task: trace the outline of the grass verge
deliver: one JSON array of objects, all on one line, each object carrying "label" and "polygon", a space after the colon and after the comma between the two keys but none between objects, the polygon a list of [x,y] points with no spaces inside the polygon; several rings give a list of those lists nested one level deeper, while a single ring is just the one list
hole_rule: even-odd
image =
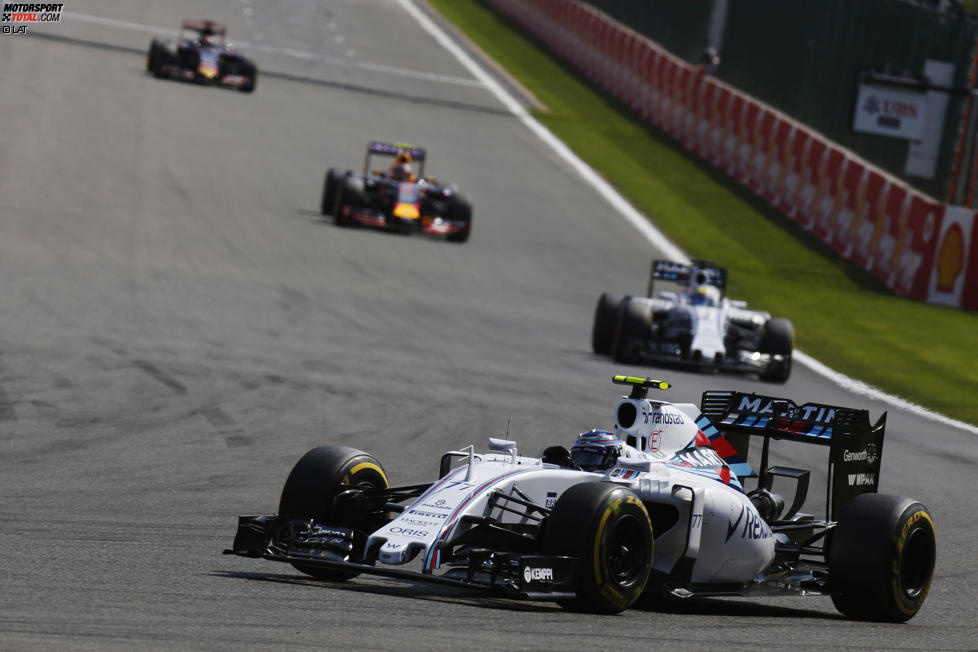
[{"label": "grass verge", "polygon": [[[509,22],[475,0],[427,0],[435,8],[548,107],[533,115],[602,175],[690,256],[713,259],[730,270],[730,295],[795,322],[797,347],[838,371],[957,419],[978,425],[978,315],[900,298],[862,269],[838,257],[836,253],[714,167],[682,149],[671,137],[641,120],[630,109],[596,87]],[[796,397],[801,400],[815,400],[819,397]]]}]

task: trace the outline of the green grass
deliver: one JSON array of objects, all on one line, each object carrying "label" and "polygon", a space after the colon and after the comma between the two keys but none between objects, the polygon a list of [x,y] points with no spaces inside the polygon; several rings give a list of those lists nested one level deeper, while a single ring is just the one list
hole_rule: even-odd
[{"label": "green grass", "polygon": [[[438,10],[542,102],[546,109],[534,112],[535,117],[608,180],[672,240],[693,257],[711,258],[730,270],[730,295],[794,321],[798,348],[843,373],[957,419],[978,425],[978,315],[897,297],[864,270],[848,262],[744,188],[682,148],[671,137],[645,123],[621,103],[595,87],[553,55],[539,47],[508,22],[475,0],[428,0]],[[796,397],[801,400],[815,400],[819,397]]]}]

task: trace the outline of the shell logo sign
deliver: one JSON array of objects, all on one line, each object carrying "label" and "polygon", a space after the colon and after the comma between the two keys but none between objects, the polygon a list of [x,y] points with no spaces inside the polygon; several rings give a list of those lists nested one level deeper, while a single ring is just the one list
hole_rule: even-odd
[{"label": "shell logo sign", "polygon": [[928,301],[957,307],[962,306],[962,302],[974,219],[974,212],[965,208],[948,206],[944,212],[944,218],[941,224],[936,248],[934,268],[929,286]]}]

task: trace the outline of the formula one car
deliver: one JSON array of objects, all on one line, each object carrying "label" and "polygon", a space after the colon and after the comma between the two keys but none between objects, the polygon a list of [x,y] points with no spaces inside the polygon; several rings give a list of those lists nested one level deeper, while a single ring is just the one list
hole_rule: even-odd
[{"label": "formula one car", "polygon": [[[643,599],[746,595],[829,595],[840,612],[855,619],[906,621],[922,607],[933,577],[936,552],[935,526],[926,508],[915,500],[877,494],[886,415],[871,426],[868,411],[725,391],[705,391],[701,407],[648,399],[649,388],[668,389],[668,382],[618,375],[613,382],[632,386],[616,405],[614,431],[594,430],[581,434],[572,448],[549,446],[540,458],[520,456],[514,442],[490,437],[488,453],[476,453],[473,446],[443,454],[438,481],[391,488],[384,466],[371,455],[349,447],[323,446],[309,451],[296,463],[284,485],[277,515],[241,516],[230,554],[289,563],[303,573],[326,580],[346,580],[363,573],[482,589],[515,598],[556,601],[566,608],[603,613],[619,612]],[[829,447],[826,519],[803,513],[811,472],[768,464],[773,439]],[[759,476],[747,462],[748,441],[754,436],[763,439]],[[775,490],[775,481],[794,490],[789,504]],[[744,482],[756,477],[756,488],[747,492]]]},{"label": "formula one car", "polygon": [[[425,150],[411,145],[372,142],[368,145],[362,176],[349,171],[342,173],[332,167],[328,170],[324,182],[321,204],[321,214],[332,215],[339,226],[362,225],[404,233],[419,232],[443,237],[452,242],[465,242],[469,239],[472,223],[472,208],[469,202],[454,186],[439,184],[432,178],[424,176]],[[393,158],[393,162],[387,170],[371,167],[372,157]],[[416,174],[413,164],[420,166]]]},{"label": "formula one car", "polygon": [[[618,362],[646,362],[712,371],[757,373],[761,380],[784,383],[790,376],[794,338],[793,325],[787,319],[773,318],[766,312],[747,309],[747,303],[726,298],[727,271],[708,260],[694,260],[689,265],[656,259],[652,264],[646,297],[623,296],[611,293],[602,294],[596,306],[592,331],[592,351],[597,354],[610,354]],[[670,281],[679,285],[680,292],[663,291],[653,298],[654,281]]]},{"label": "formula one car", "polygon": [[157,39],[152,39],[147,58],[147,71],[158,78],[168,78],[203,84],[222,86],[250,93],[254,91],[257,79],[257,66],[241,54],[233,51],[226,42],[226,29],[224,25],[210,21],[186,20],[182,22],[178,40],[174,42]]}]

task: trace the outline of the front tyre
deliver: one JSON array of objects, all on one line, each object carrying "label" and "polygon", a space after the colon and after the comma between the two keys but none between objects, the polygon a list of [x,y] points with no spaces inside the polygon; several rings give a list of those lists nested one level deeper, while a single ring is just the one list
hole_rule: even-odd
[{"label": "front tyre", "polygon": [[592,352],[599,355],[610,355],[615,336],[618,319],[618,307],[623,297],[619,294],[604,292],[600,297],[596,305],[592,329]]},{"label": "front tyre", "polygon": [[837,525],[832,532],[829,550],[829,569],[833,603],[842,614],[854,619],[903,623],[913,617],[924,603],[933,578],[936,556],[936,535],[933,521],[926,508],[920,503],[908,498],[869,493],[857,495],[842,512]]},{"label": "front tyre", "polygon": [[342,180],[341,175],[333,168],[329,168],[325,177],[321,201],[321,213],[324,215],[331,215],[335,206],[337,190]]},{"label": "front tyre", "polygon": [[780,356],[779,360],[772,360],[764,371],[759,374],[759,378],[765,381],[783,383],[787,381],[791,371],[794,336],[793,324],[788,320],[781,318],[773,318],[768,320],[764,327],[764,331],[759,349],[760,353]]},{"label": "front tyre", "polygon": [[470,238],[472,223],[472,210],[471,203],[462,195],[455,193],[450,197],[446,211],[446,216],[448,220],[454,224],[461,223],[461,228],[457,231],[446,236],[447,241],[462,243],[466,242]]},{"label": "front tyre", "polygon": [[627,297],[621,302],[618,312],[618,319],[616,333],[611,346],[613,356],[616,362],[625,363],[633,362],[640,359],[644,346],[650,335],[653,315],[650,306],[644,302],[632,300]]},{"label": "front tyre", "polygon": [[[346,485],[361,488],[388,488],[389,484],[386,473],[380,463],[371,455],[350,447],[322,446],[308,451],[294,466],[283,488],[279,508],[279,516],[294,519],[311,519],[322,524],[351,528],[356,531],[358,523],[363,514],[336,513],[333,507],[333,499]],[[297,570],[318,578],[332,580],[344,580],[357,576],[358,572],[319,568],[302,564],[292,564]]]},{"label": "front tyre", "polygon": [[617,613],[626,609],[640,598],[646,586],[652,567],[654,544],[650,519],[646,508],[634,493],[622,486],[599,482],[587,482],[570,487],[562,494],[555,505],[543,531],[543,549],[548,554],[573,556],[580,559],[575,587],[576,599],[559,603],[566,608],[597,613]]}]

